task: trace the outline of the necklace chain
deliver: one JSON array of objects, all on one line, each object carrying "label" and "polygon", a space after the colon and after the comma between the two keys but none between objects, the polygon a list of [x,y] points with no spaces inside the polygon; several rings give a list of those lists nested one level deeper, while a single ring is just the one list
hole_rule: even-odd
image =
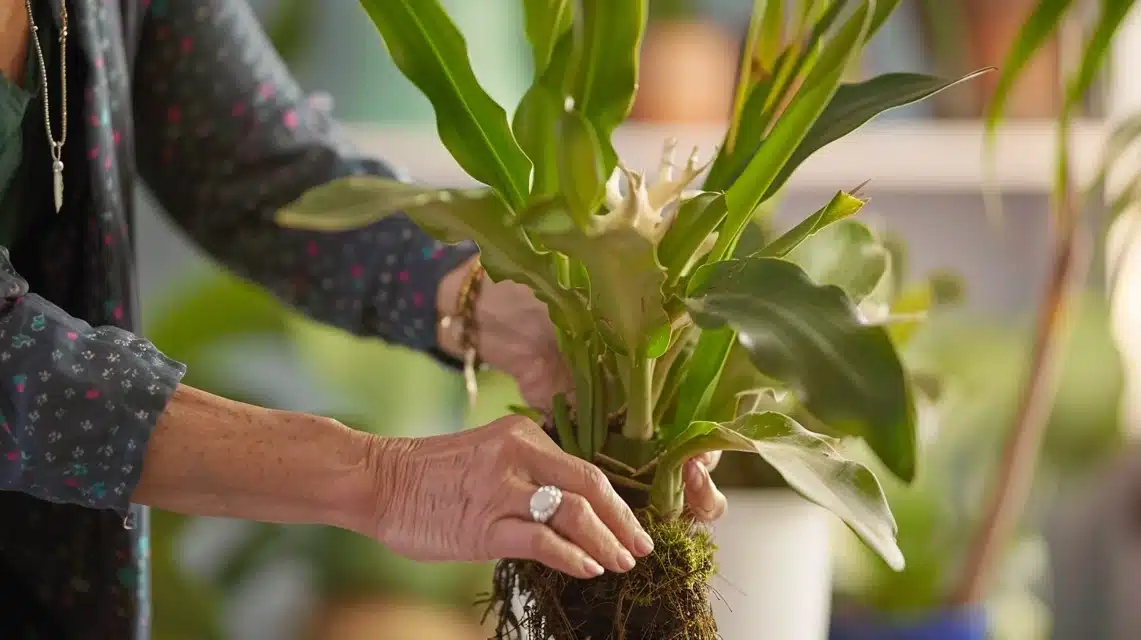
[{"label": "necklace chain", "polygon": [[67,51],[68,19],[66,0],[61,0],[60,31],[59,35],[60,51],[60,136],[57,141],[54,136],[51,120],[50,98],[48,84],[48,72],[38,33],[39,28],[35,23],[32,0],[25,0],[33,42],[40,69],[40,76],[45,128],[50,146],[52,161],[54,196],[57,213],[62,205],[63,173],[62,151],[67,139],[68,124],[67,103]]}]

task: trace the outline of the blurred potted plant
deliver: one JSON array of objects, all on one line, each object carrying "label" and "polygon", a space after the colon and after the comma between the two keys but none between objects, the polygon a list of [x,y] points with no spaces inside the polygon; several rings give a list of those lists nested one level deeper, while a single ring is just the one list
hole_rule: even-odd
[{"label": "blurred potted plant", "polygon": [[945,384],[935,411],[937,426],[923,450],[921,472],[911,487],[885,480],[885,489],[901,527],[900,544],[910,563],[899,573],[885,572],[854,544],[841,545],[837,559],[837,610],[831,627],[832,640],[998,639],[1025,640],[1044,637],[1049,614],[1031,593],[1034,582],[1045,578],[1046,566],[1036,528],[1060,485],[1075,483],[1112,457],[1124,440],[1116,410],[1123,387],[1122,366],[1109,330],[1107,305],[1097,294],[1090,294],[1083,298],[1073,321],[1073,336],[1066,352],[1059,360],[1059,392],[1052,405],[1030,507],[999,562],[1000,569],[983,594],[967,606],[946,606],[962,570],[971,536],[982,516],[988,470],[996,464],[1001,444],[1009,430],[1026,371],[1024,330],[965,317],[947,318],[927,326],[908,354],[916,367],[939,372]]},{"label": "blurred potted plant", "polygon": [[[1002,432],[1001,451],[989,469],[979,474],[985,490],[980,492],[980,517],[971,525],[958,574],[946,591],[945,610],[964,611],[979,607],[1003,564],[1004,552],[1016,537],[1027,510],[1033,507],[1031,497],[1058,387],[1057,364],[1071,336],[1071,324],[1077,289],[1084,281],[1091,251],[1071,163],[1071,126],[1107,58],[1115,35],[1134,7],[1133,0],[1101,3],[1087,46],[1074,73],[1064,78],[1058,113],[1058,152],[1052,201],[1055,211],[1049,276],[1035,319],[1028,367],[1017,393],[1009,428]],[[1028,14],[1011,46],[985,114],[986,150],[993,151],[994,134],[1007,110],[1019,81],[1025,77],[1036,55],[1056,45],[1060,34],[1078,0],[1039,0]],[[1132,184],[1111,204],[1115,213],[1126,209],[1137,195]],[[1117,282],[1110,279],[1111,305]],[[1104,186],[1104,175],[1094,187]],[[993,161],[993,152],[984,156]],[[1127,141],[1117,151],[1128,148]]]}]

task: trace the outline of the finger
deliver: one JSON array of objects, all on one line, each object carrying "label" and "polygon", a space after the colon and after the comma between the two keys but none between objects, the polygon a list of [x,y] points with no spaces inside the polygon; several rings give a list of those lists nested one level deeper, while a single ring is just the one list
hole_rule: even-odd
[{"label": "finger", "polygon": [[727,499],[717,488],[710,477],[708,469],[699,461],[694,459],[687,462],[684,474],[686,504],[697,519],[708,522],[720,518],[724,513],[727,507]]},{"label": "finger", "polygon": [[711,471],[715,469],[721,457],[722,453],[721,451],[709,451],[698,455],[691,459],[701,462],[707,469]]},{"label": "finger", "polygon": [[561,503],[548,523],[560,535],[575,544],[609,570],[621,573],[626,572],[634,567],[635,561],[631,553],[602,521],[587,500],[579,495],[564,491]]},{"label": "finger", "polygon": [[565,492],[578,494],[585,498],[600,519],[626,548],[639,558],[648,555],[653,549],[653,542],[637,520],[633,512],[612,487],[609,480],[599,468],[578,458],[553,449],[541,451],[541,455],[529,456],[533,466],[527,470],[537,483],[557,486]]},{"label": "finger", "polygon": [[[633,568],[635,562],[630,552],[601,520],[587,500],[580,495],[563,490],[560,502],[551,518],[546,524],[557,533],[580,548],[607,569],[616,572],[625,572]],[[522,520],[531,520],[530,501],[539,487],[520,479],[507,489],[510,494],[508,514]]]},{"label": "finger", "polygon": [[514,518],[502,518],[492,523],[489,532],[488,552],[495,558],[515,558],[539,562],[553,569],[581,579],[587,579],[599,576],[604,572],[603,567],[580,548],[557,534],[554,530],[545,525]]}]

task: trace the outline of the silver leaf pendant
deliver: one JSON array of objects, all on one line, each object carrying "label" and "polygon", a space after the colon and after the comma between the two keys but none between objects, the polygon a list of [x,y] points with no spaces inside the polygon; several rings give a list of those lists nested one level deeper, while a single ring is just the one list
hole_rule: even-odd
[{"label": "silver leaf pendant", "polygon": [[62,161],[57,160],[53,162],[53,192],[55,209],[57,213],[61,210],[63,202],[63,191],[64,187],[63,174],[63,165]]}]

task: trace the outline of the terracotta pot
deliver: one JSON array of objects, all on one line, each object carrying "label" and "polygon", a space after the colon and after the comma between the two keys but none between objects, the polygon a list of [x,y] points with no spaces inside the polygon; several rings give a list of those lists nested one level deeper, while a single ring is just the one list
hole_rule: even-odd
[{"label": "terracotta pot", "polygon": [[[1013,42],[1030,13],[1038,5],[1038,0],[1005,0],[1001,3],[990,0],[964,0],[963,7],[970,45],[969,57],[972,68],[991,66],[1001,68]],[[1013,89],[1007,103],[1007,117],[1024,118],[1048,118],[1056,116],[1060,103],[1058,47],[1056,42],[1051,42],[1030,61],[1023,72],[1023,76]],[[1000,74],[992,73],[979,79],[977,86],[977,100],[972,117],[981,114],[992,95]]]},{"label": "terracotta pot", "polygon": [[706,123],[726,121],[731,111],[740,44],[734,34],[716,24],[701,21],[659,20],[651,22],[644,37],[638,91],[631,115],[634,120],[658,123]]},{"label": "terracotta pot", "polygon": [[379,598],[363,598],[356,600],[342,600],[328,603],[315,617],[310,636],[311,640],[375,640],[379,638],[386,640],[486,640],[490,630],[481,628],[474,616],[466,616],[461,613],[441,607]]}]

